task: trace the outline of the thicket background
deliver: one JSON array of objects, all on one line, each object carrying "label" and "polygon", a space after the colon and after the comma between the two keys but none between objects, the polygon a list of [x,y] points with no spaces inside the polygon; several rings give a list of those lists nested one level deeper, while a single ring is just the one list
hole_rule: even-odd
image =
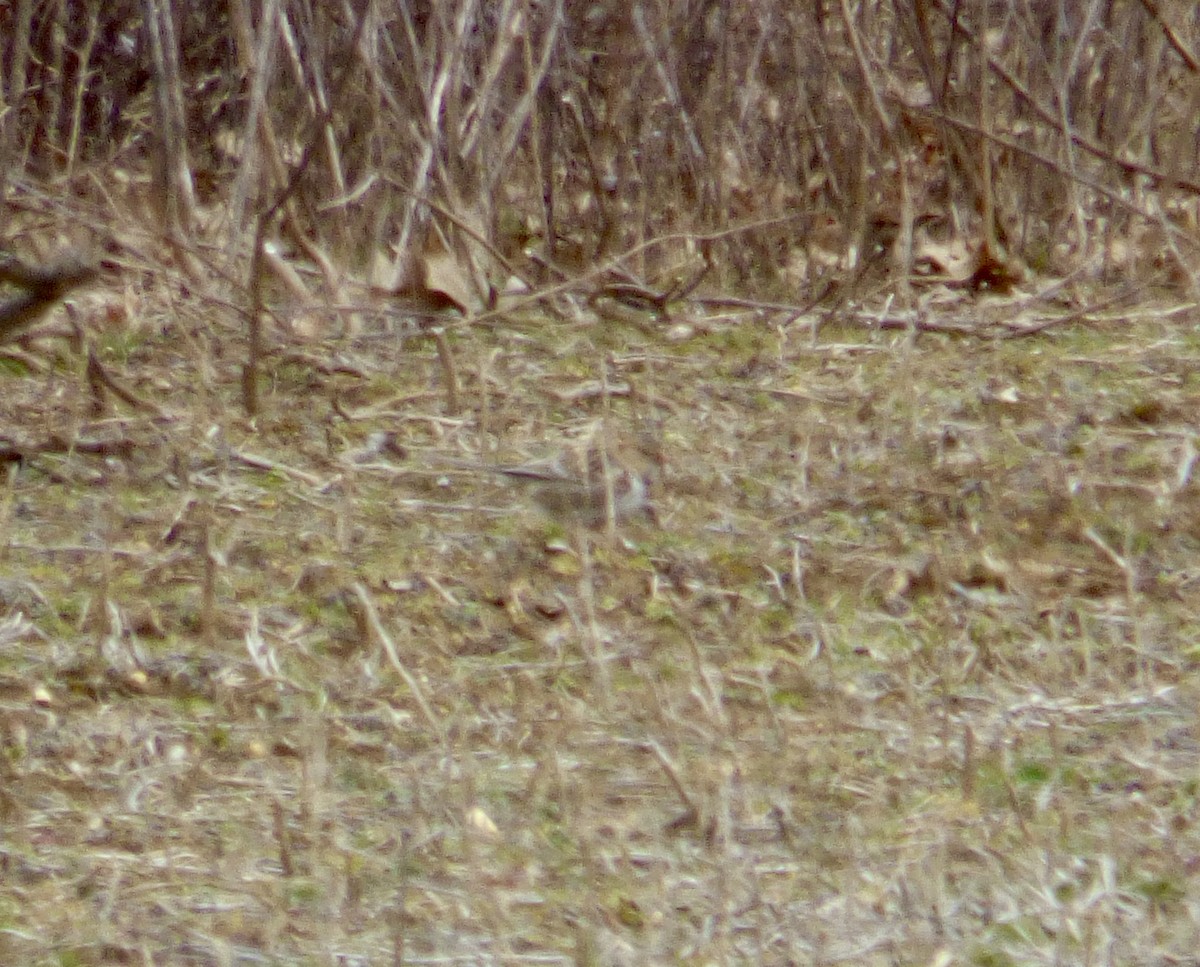
[{"label": "thicket background", "polygon": [[[259,214],[301,169],[282,229],[331,253],[342,271],[356,271],[388,245],[401,252],[423,239],[431,202],[460,219],[534,276],[571,275],[666,235],[691,236],[653,243],[623,264],[650,277],[698,248],[715,261],[727,286],[794,294],[813,284],[812,245],[852,264],[912,234],[959,240],[1042,272],[1112,278],[1136,263],[1145,282],[1194,282],[1196,61],[1189,43],[1196,13],[1189,5],[1142,2],[840,3],[582,3],[214,4],[60,3],[19,0],[3,7],[3,187],[15,199],[32,180],[88,204],[89,223],[122,217],[135,205],[153,205],[182,245],[224,237],[236,254]],[[476,252],[485,275],[502,283],[508,271]],[[907,270],[911,243],[891,253]]]},{"label": "thicket background", "polygon": [[[99,263],[102,280],[0,356],[0,818],[0,961],[13,964],[486,963],[1192,964],[1200,926],[1195,655],[1200,506],[1195,492],[1200,8],[1184,0],[693,2],[0,0],[0,241],[35,265],[69,249]],[[657,436],[656,516],[601,535],[547,520],[460,458],[500,463],[597,436],[625,444]]]}]

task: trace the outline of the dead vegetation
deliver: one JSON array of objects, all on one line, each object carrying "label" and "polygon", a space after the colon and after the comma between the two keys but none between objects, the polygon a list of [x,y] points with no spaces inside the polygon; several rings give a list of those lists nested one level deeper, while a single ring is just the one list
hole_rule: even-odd
[{"label": "dead vegetation", "polygon": [[[70,245],[91,285],[0,349],[0,962],[15,964],[489,963],[1190,964],[1197,934],[1197,498],[1194,116],[1198,17],[1188,4],[1058,4],[903,4],[314,4],[282,2],[181,11],[166,4],[14,4],[1,10],[5,233],[19,269]],[[568,448],[594,461],[590,514],[548,513],[501,468]],[[613,471],[638,466],[651,486],[652,513],[623,512]]]}]

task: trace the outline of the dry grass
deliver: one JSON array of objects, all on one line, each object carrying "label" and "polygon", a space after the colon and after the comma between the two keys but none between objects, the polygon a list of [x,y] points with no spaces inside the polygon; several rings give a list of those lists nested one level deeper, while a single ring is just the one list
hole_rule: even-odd
[{"label": "dry grass", "polygon": [[[103,282],[0,359],[0,965],[490,964],[1144,965],[1197,964],[1197,508],[1198,280],[1194,118],[1199,20],[1195,4],[890,3],[309,3],[186,5],[54,0],[0,6],[0,243],[31,264],[71,244],[102,255]],[[533,458],[590,434],[615,446],[657,440],[655,514],[591,532],[551,518],[477,464]],[[518,279],[539,291],[522,309],[483,310]],[[402,312],[466,311],[435,335]]]},{"label": "dry grass", "polygon": [[[448,417],[433,343],[377,333],[271,358],[256,424],[234,414],[243,337],[211,307],[153,282],[137,294],[142,329],[101,338],[100,361],[165,416],[92,415],[78,357],[43,340],[40,372],[14,361],[2,377],[0,415],[27,459],[11,466],[0,507],[3,876],[0,880],[0,960],[10,964],[497,963],[1138,964],[1191,962],[1197,930],[1196,556],[1200,516],[1193,473],[1199,342],[1193,309],[1091,317],[1020,340],[841,327],[773,326],[757,316],[691,317],[689,330],[523,316],[454,334],[465,413]],[[599,419],[618,434],[655,426],[665,449],[656,523],[631,520],[613,537],[558,528],[497,481],[447,465],[482,448],[497,458],[526,456]]]}]

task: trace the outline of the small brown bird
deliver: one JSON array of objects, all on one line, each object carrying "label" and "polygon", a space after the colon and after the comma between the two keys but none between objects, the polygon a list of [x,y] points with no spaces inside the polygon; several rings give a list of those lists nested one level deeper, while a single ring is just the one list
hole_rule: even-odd
[{"label": "small brown bird", "polygon": [[607,445],[595,435],[567,447],[550,459],[511,466],[472,465],[527,486],[534,502],[554,520],[594,528],[631,519],[641,515],[654,519],[651,492],[661,466],[661,451],[656,441],[639,437],[634,445]]},{"label": "small brown bird", "polygon": [[529,484],[534,501],[554,519],[582,524],[587,527],[600,527],[611,519],[615,522],[650,513],[649,475],[641,469],[629,466],[629,461],[610,456],[602,451],[593,450],[588,455],[586,473],[571,473],[559,459],[548,463],[493,468],[509,479]]}]

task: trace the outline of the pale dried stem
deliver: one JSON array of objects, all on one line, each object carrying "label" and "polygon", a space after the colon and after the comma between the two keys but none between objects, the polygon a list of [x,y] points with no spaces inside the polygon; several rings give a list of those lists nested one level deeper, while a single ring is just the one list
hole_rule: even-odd
[{"label": "pale dried stem", "polygon": [[352,584],[352,590],[361,608],[368,627],[383,648],[390,663],[409,689],[426,721],[440,740],[445,742],[445,729],[441,721],[433,709],[420,684],[400,659],[398,650],[392,637],[383,626],[372,598],[366,587],[359,582]]}]

